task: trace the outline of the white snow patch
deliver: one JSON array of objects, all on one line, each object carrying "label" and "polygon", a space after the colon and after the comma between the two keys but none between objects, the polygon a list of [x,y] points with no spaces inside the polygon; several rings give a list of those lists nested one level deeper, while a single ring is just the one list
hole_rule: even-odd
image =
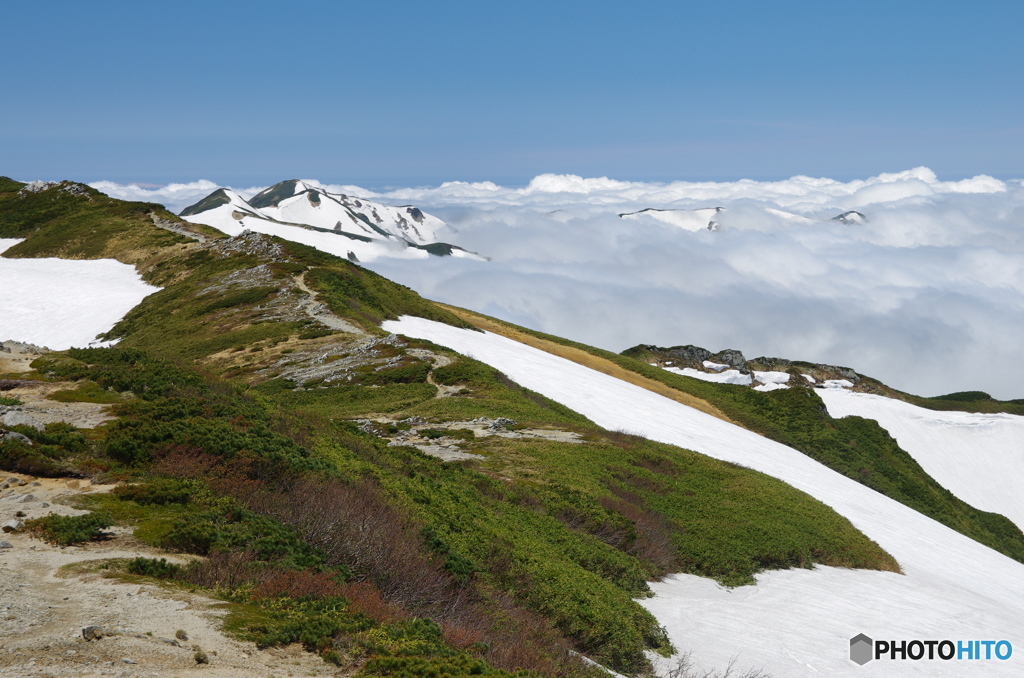
[{"label": "white snow patch", "polygon": [[718,373],[713,373],[703,372],[690,367],[682,368],[671,366],[662,368],[668,371],[685,376],[691,377],[714,383],[736,384],[740,385],[749,386],[752,382],[752,377],[748,374],[744,374],[737,370],[733,369]]},{"label": "white snow patch", "polygon": [[877,639],[1008,639],[1019,648],[1024,646],[1024,566],[822,465],[795,450],[641,388],[497,335],[464,330],[419,318],[407,317],[381,324],[385,330],[439,343],[501,370],[517,383],[572,408],[606,429],[630,429],[655,440],[684,447],[772,475],[832,506],[897,559],[906,575],[832,568],[770,572],[761,575],[757,586],[726,590],[709,580],[679,575],[651,585],[656,597],[638,601],[656,615],[679,650],[692,650],[695,662],[704,667],[724,667],[738,653],[743,666],[761,667],[777,676],[863,676],[865,670],[888,676],[1020,676],[1019,661],[893,661],[860,667],[848,660],[849,639],[861,632]]},{"label": "white snow patch", "polygon": [[914,458],[930,476],[959,498],[979,509],[1003,514],[1024,531],[1024,417],[1007,414],[987,414],[934,411],[882,396],[838,390],[818,392],[832,417],[858,416],[875,420],[895,438],[900,446]]},{"label": "white snow patch", "polygon": [[835,380],[826,380],[822,383],[826,389],[845,389],[850,388],[855,384],[847,379],[837,379]]},{"label": "white snow patch", "polygon": [[813,376],[806,374],[802,374],[801,376],[810,383],[813,384],[817,383],[815,378]]},{"label": "white snow patch", "polygon": [[789,388],[788,383],[791,376],[788,372],[772,371],[753,371],[755,381],[761,382],[753,389],[764,392]]},{"label": "white snow patch", "polygon": [[[54,258],[11,259],[0,256],[0,340],[16,340],[60,350],[90,345],[98,335],[106,332],[145,297],[159,289],[144,282],[133,267],[111,259],[87,260],[69,260]],[[0,239],[0,254],[18,243],[19,239]]]},{"label": "white snow patch", "polygon": [[730,366],[727,364],[721,364],[710,361],[703,361],[703,366],[707,369],[718,371],[724,370]]}]

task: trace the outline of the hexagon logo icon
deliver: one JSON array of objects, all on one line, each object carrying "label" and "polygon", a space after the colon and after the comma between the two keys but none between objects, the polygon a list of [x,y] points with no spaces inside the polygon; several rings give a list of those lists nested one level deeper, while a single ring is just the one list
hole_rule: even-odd
[{"label": "hexagon logo icon", "polygon": [[850,659],[859,665],[865,664],[873,659],[873,640],[869,637],[862,633],[850,639]]}]

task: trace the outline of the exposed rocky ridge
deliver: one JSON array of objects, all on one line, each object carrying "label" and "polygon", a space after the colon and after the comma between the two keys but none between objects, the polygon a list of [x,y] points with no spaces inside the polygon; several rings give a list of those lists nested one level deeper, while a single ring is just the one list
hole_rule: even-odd
[{"label": "exposed rocky ridge", "polygon": [[[760,357],[748,360],[740,350],[725,349],[716,353],[698,346],[691,345],[668,347],[660,347],[653,345],[639,345],[621,352],[626,356],[636,358],[656,367],[682,369],[689,368],[707,374],[719,374],[728,369],[733,369],[744,375],[750,375],[756,372],[785,372],[802,377],[785,382],[788,386],[811,388],[832,385],[843,380],[850,382],[849,388],[859,391],[890,394],[892,390],[875,380],[860,374],[848,367],[791,360],[777,357]],[[753,380],[748,385],[755,386],[757,380]]]},{"label": "exposed rocky ridge", "polygon": [[36,181],[32,181],[19,190],[19,196],[25,196],[26,194],[42,192],[55,187],[62,193],[77,196],[84,197],[91,200],[90,192],[92,189],[85,185],[77,182],[67,181],[54,182]]}]

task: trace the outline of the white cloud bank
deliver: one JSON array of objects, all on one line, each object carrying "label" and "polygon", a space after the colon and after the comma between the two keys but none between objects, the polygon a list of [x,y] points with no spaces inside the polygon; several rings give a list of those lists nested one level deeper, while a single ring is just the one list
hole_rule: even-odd
[{"label": "white cloud bank", "polygon": [[[327,188],[395,204],[412,203],[441,217],[460,230],[453,243],[494,258],[489,262],[431,258],[418,262],[379,260],[371,268],[434,299],[478,310],[531,327],[618,351],[638,343],[697,344],[711,349],[738,348],[749,357],[767,355],[847,365],[902,389],[925,395],[980,389],[1002,398],[1024,397],[1019,368],[1024,356],[1024,184],[985,176],[941,182],[929,168],[916,169],[847,182],[800,176],[781,181],[639,183],[564,175],[541,175],[519,189],[489,183],[448,182],[440,186],[371,192],[350,185]],[[178,184],[152,190],[101,183],[93,185],[117,197],[162,202],[176,211],[214,190],[210,182]],[[720,230],[689,232],[652,219],[622,220],[616,214],[644,209],[694,209],[725,207],[716,217]],[[846,225],[829,219],[850,209],[866,214],[867,223]]]}]

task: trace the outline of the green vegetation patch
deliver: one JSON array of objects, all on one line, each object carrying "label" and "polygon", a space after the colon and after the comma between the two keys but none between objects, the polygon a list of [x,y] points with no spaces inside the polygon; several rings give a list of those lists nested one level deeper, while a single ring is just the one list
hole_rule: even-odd
[{"label": "green vegetation patch", "polygon": [[93,381],[87,380],[77,385],[74,389],[56,391],[47,396],[47,399],[59,402],[85,402],[97,404],[110,404],[122,402],[123,398],[120,393],[103,388]]},{"label": "green vegetation patch", "polygon": [[0,444],[0,470],[45,477],[80,476],[74,467],[79,466],[88,458],[93,446],[92,442],[81,430],[62,422],[49,423],[41,430],[25,425],[8,426],[7,428],[28,438],[29,442],[19,440],[9,439]]},{"label": "green vegetation patch", "polygon": [[108,515],[101,513],[90,513],[85,515],[75,516],[65,516],[53,514],[42,518],[31,520],[26,523],[27,529],[49,543],[61,546],[66,546],[101,539],[108,536],[103,530],[114,525],[113,519]]},{"label": "green vegetation patch", "polygon": [[16,192],[23,188],[26,184],[17,181],[5,176],[0,176],[0,193]]},{"label": "green vegetation patch", "polygon": [[64,190],[58,185],[39,192],[20,194],[0,191],[0,238],[28,238],[6,252],[5,256],[26,257],[60,256],[66,258],[98,258],[109,256],[123,260],[136,257],[138,253],[190,242],[189,238],[155,227],[150,214],[173,220],[177,218],[160,205],[149,203],[129,202],[113,199],[88,186],[77,184],[75,188],[83,194],[77,195]]},{"label": "green vegetation patch", "polygon": [[306,283],[318,293],[318,297],[333,311],[343,317],[352,319],[365,328],[380,332],[378,326],[383,320],[396,319],[402,315],[412,315],[466,328],[471,326],[417,294],[405,286],[399,285],[353,263],[333,257],[326,259],[316,250],[310,252],[300,251],[301,246],[290,242],[286,249],[298,253],[303,261],[315,262],[316,267],[310,269],[306,276]]}]

